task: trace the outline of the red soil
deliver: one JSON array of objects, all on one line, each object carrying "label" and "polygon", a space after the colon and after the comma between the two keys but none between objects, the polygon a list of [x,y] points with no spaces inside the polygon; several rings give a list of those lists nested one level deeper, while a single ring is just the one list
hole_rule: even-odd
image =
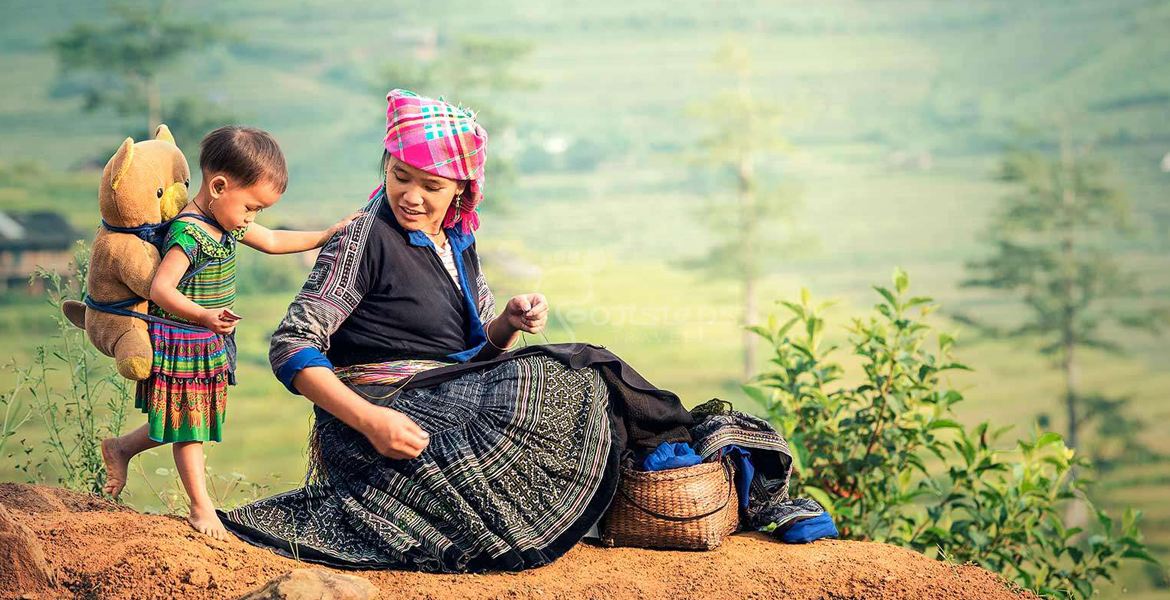
[{"label": "red soil", "polygon": [[[554,564],[528,572],[479,575],[438,575],[393,571],[353,572],[378,586],[381,598],[422,598],[471,600],[485,598],[570,598],[721,599],[725,598],[944,599],[972,598],[991,599],[1035,598],[1029,594],[1012,589],[993,574],[975,566],[952,566],[904,549],[874,542],[822,541],[804,545],[785,545],[759,533],[737,534],[712,552],[682,552],[600,547],[583,542]],[[270,580],[302,565],[235,539],[220,543],[195,533],[177,517],[145,515],[101,499],[54,488],[0,483],[0,503],[8,508],[16,521],[31,529],[41,544],[59,587],[39,591],[32,597],[145,598],[233,598]],[[29,590],[0,589],[0,597],[19,598]]]}]

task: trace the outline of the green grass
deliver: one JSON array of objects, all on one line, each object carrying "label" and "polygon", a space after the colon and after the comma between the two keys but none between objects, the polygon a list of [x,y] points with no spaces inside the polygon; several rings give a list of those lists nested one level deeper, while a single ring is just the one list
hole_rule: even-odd
[{"label": "green grass", "polygon": [[[847,316],[865,313],[896,265],[910,271],[915,291],[934,296],[944,305],[936,324],[950,330],[949,310],[1006,320],[1021,318],[1021,307],[1007,298],[961,287],[964,263],[987,251],[981,242],[986,219],[1005,190],[990,177],[1005,146],[1039,139],[1018,134],[1021,124],[1048,134],[1061,117],[1111,161],[1134,206],[1134,237],[1115,246],[1155,303],[1170,303],[1170,177],[1157,168],[1170,143],[1170,3],[1149,0],[955,4],[910,0],[882,4],[838,0],[810,5],[685,3],[663,15],[658,7],[617,2],[526,6],[501,0],[445,15],[442,22],[400,6],[373,3],[339,12],[325,2],[210,3],[199,10],[246,34],[237,42],[181,61],[164,75],[164,95],[201,94],[248,122],[271,130],[285,147],[292,176],[283,202],[264,217],[274,223],[326,223],[361,203],[375,184],[385,83],[372,77],[385,62],[411,59],[393,44],[393,30],[434,26],[446,37],[469,32],[528,40],[534,50],[517,71],[539,83],[537,90],[493,96],[499,106],[512,105],[523,142],[545,134],[587,139],[614,150],[595,171],[520,173],[509,215],[486,214],[479,238],[487,274],[501,302],[515,292],[540,290],[555,308],[548,338],[600,342],[625,358],[652,382],[677,392],[689,406],[717,396],[758,412],[739,390],[738,287],[679,267],[681,261],[701,255],[717,236],[698,211],[707,192],[694,158],[704,128],[684,113],[731,79],[711,66],[712,52],[731,35],[743,41],[754,55],[754,89],[780,107],[794,151],[775,160],[770,168],[801,193],[795,228],[813,242],[769,259],[759,295],[763,309],[808,287],[817,297],[841,299],[830,320],[839,341]],[[139,121],[80,113],[77,101],[51,97],[55,66],[45,40],[101,10],[62,1],[22,6],[0,25],[0,63],[8,83],[0,89],[0,210],[63,209],[83,232],[96,225],[96,171],[75,168],[110,154]],[[218,474],[238,471],[277,490],[291,488],[303,473],[309,403],[284,391],[266,365],[267,339],[293,292],[242,296],[240,386],[232,390],[226,442],[208,447],[209,463]],[[1015,424],[1024,434],[1041,412],[1062,429],[1059,376],[1029,343],[981,339],[969,330],[960,334],[959,358],[977,370],[953,379],[968,398],[958,409],[964,420]],[[1165,372],[1168,338],[1116,331],[1125,355],[1086,353],[1081,366],[1085,389],[1132,396],[1130,408],[1148,422],[1143,441],[1170,454],[1170,376]],[[1161,499],[1170,491],[1170,464],[1158,462],[1121,468],[1102,479],[1100,501],[1114,510],[1132,504],[1148,512],[1145,534],[1159,556],[1170,562],[1170,518]],[[51,331],[43,306],[10,299],[0,306],[0,337],[14,340],[1,356],[24,362]],[[1154,597],[1150,576],[1139,567],[1127,567],[1121,579],[1135,597]],[[152,486],[166,485],[167,451],[141,460]],[[249,255],[241,265],[243,278],[268,263],[302,276],[304,268]],[[135,477],[128,491],[132,504],[158,509],[145,481]],[[898,152],[930,156],[928,170],[895,164]],[[177,141],[194,163],[198,140]],[[0,464],[0,479],[16,478],[8,461]],[[32,424],[23,433],[33,444],[42,433]]]}]

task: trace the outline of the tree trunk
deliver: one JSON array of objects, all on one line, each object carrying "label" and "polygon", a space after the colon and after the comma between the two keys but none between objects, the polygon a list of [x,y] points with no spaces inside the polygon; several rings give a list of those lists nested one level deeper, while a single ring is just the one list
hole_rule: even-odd
[{"label": "tree trunk", "polygon": [[[1070,448],[1076,449],[1079,442],[1078,437],[1079,422],[1078,409],[1078,375],[1076,363],[1076,346],[1071,327],[1066,329],[1062,360],[1062,370],[1065,381],[1065,396],[1066,412],[1068,423],[1065,444]],[[1073,498],[1066,507],[1064,520],[1067,527],[1084,527],[1088,524],[1090,515],[1089,508],[1081,498]],[[1075,466],[1070,469],[1068,483],[1070,484],[1079,477],[1078,470]]]},{"label": "tree trunk", "polygon": [[144,85],[147,98],[148,120],[148,135],[153,136],[158,127],[162,122],[162,115],[160,91],[156,80],[153,76],[148,75],[144,77]]},{"label": "tree trunk", "polygon": [[1061,343],[1062,373],[1065,385],[1065,398],[1067,425],[1066,445],[1071,448],[1077,448],[1079,420],[1077,407],[1078,399],[1078,374],[1076,364],[1076,350],[1078,342],[1076,331],[1077,310],[1074,295],[1074,283],[1076,272],[1072,221],[1076,194],[1076,177],[1074,161],[1070,145],[1066,138],[1062,138],[1061,149],[1061,195],[1064,225],[1060,245],[1062,266],[1061,299],[1062,310],[1061,319]]},{"label": "tree trunk", "polygon": [[1078,376],[1075,360],[1075,344],[1066,342],[1063,352],[1062,370],[1065,382],[1065,395],[1066,413],[1068,422],[1066,440],[1066,445],[1070,448],[1076,448],[1078,444],[1078,430],[1079,420],[1077,408],[1078,400],[1077,388],[1078,384]]},{"label": "tree trunk", "polygon": [[746,327],[755,324],[756,303],[755,298],[755,281],[753,276],[746,276],[743,283],[744,297],[744,316],[745,328],[743,334],[744,348],[743,361],[743,378],[745,382],[750,380],[755,374],[757,355],[757,335],[746,329]]},{"label": "tree trunk", "polygon": [[[1062,283],[1063,305],[1061,319],[1062,328],[1061,335],[1061,345],[1062,373],[1065,385],[1065,398],[1067,425],[1066,445],[1070,448],[1076,448],[1078,443],[1079,418],[1077,409],[1079,380],[1076,362],[1077,341],[1075,327],[1076,310],[1073,295],[1073,273],[1066,272]],[[1061,254],[1066,266],[1071,267],[1072,263],[1073,243],[1070,233],[1066,233],[1061,243]],[[1071,192],[1065,191],[1066,201]],[[1066,271],[1072,270],[1066,267]]]},{"label": "tree trunk", "polygon": [[[1067,133],[1063,131],[1061,142],[1061,167],[1060,178],[1062,234],[1060,240],[1061,280],[1061,367],[1065,385],[1064,397],[1067,421],[1066,446],[1076,449],[1079,443],[1079,428],[1078,399],[1079,379],[1076,361],[1078,342],[1076,323],[1078,312],[1074,291],[1076,274],[1074,230],[1077,174],[1075,162]],[[1067,527],[1085,527],[1089,519],[1089,506],[1079,498],[1073,498],[1067,506],[1064,520]],[[1078,477],[1078,469],[1072,467],[1069,473],[1068,485]]]},{"label": "tree trunk", "polygon": [[757,231],[757,224],[753,186],[753,170],[750,154],[741,157],[737,172],[741,230],[740,266],[741,270],[743,295],[742,301],[743,313],[743,378],[745,382],[755,376],[757,358],[757,335],[745,328],[756,323],[756,260],[755,251]]}]

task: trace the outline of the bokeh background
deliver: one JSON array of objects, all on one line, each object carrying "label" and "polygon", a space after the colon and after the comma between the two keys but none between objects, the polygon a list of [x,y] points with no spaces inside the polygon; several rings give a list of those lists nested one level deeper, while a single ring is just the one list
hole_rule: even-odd
[{"label": "bokeh background", "polygon": [[[1073,374],[1082,416],[1076,445],[1097,463],[1096,503],[1144,510],[1143,531],[1155,555],[1170,561],[1170,341],[1157,327],[1170,296],[1170,2],[1152,0],[793,2],[478,2],[471,5],[254,1],[159,4],[3,0],[0,8],[0,260],[0,355],[7,410],[20,410],[19,373],[58,332],[41,284],[27,285],[35,264],[66,271],[73,240],[90,239],[97,223],[96,188],[102,165],[127,135],[142,139],[159,119],[170,126],[197,174],[198,140],[209,129],[232,122],[272,131],[286,152],[291,174],[288,193],[260,220],[272,227],[323,228],[361,204],[378,182],[386,90],[403,86],[470,106],[491,132],[489,177],[477,244],[499,302],[518,292],[541,291],[553,306],[548,340],[603,343],[690,406],[717,396],[758,414],[763,408],[740,384],[767,365],[767,347],[750,352],[744,321],[761,322],[806,287],[816,298],[838,300],[830,314],[830,336],[843,340],[848,317],[868,311],[897,266],[910,274],[912,290],[940,303],[932,323],[959,336],[958,357],[975,370],[954,379],[968,399],[958,408],[962,419],[1068,432],[1065,404],[1068,375]],[[996,256],[1013,219],[1002,207],[1036,180],[1004,178],[1004,160],[1025,151],[1086,180],[1125,222],[1055,224],[1044,237],[1076,232],[1075,243],[1106,259],[1098,270],[1123,277],[1084,300],[1096,333],[1077,345],[1071,371],[1044,348],[1053,335],[1012,335],[1010,330],[1037,320],[1021,290],[968,285],[987,273],[972,265]],[[267,366],[268,339],[311,264],[312,256],[270,257],[241,251],[240,385],[232,390],[227,440],[206,450],[227,504],[296,486],[304,470],[310,404],[284,391]],[[167,510],[175,482],[168,451],[140,458],[126,498],[141,510]],[[44,420],[34,413],[2,446],[0,480],[23,481],[46,436]],[[1159,598],[1169,585],[1156,567],[1128,565],[1110,595]],[[131,411],[124,428],[140,423]]]}]

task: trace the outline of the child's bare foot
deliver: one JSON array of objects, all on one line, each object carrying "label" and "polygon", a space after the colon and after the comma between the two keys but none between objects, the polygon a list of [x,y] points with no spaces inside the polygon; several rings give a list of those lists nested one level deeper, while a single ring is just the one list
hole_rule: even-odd
[{"label": "child's bare foot", "polygon": [[190,525],[196,530],[217,540],[226,540],[228,535],[226,530],[216,513],[214,507],[209,505],[205,506],[193,506],[190,514],[187,519]]},{"label": "child's bare foot", "polygon": [[106,482],[103,488],[103,492],[113,497],[118,497],[126,483],[129,462],[132,457],[123,452],[116,438],[108,438],[101,441],[101,452],[106,471]]}]

